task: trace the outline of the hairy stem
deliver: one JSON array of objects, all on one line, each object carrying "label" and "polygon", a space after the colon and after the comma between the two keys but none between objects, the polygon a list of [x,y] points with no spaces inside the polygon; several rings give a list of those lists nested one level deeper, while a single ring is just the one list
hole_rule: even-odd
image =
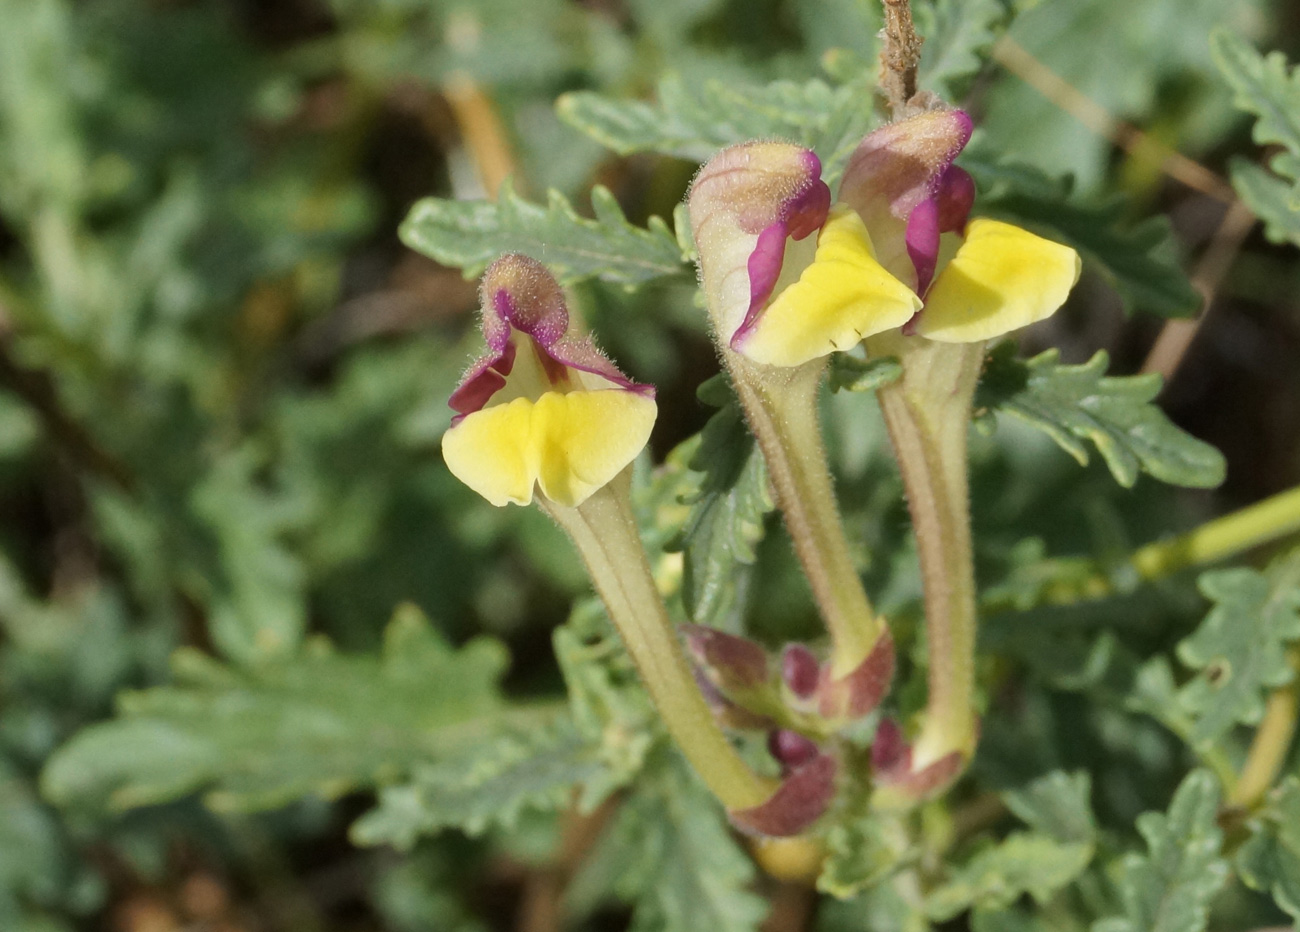
[{"label": "hairy stem", "polygon": [[630,468],[577,507],[566,507],[542,499],[543,507],[571,537],[668,731],[702,779],[730,811],[759,806],[778,788],[776,782],[757,775],[744,763],[717,724],[698,687],[656,587],[630,503]]},{"label": "hairy stem", "polygon": [[882,0],[884,16],[884,41],[881,51],[880,87],[894,120],[902,117],[908,103],[917,92],[917,73],[923,40],[916,32],[912,17],[910,0]]},{"label": "hairy stem", "polygon": [[861,583],[844,533],[823,443],[816,404],[823,364],[819,363],[781,370],[758,366],[729,350],[723,351],[746,416],[762,450],[789,533],[833,643],[832,673],[836,678],[848,675],[864,661],[887,629],[883,620],[875,615]]},{"label": "hairy stem", "polygon": [[969,761],[977,740],[974,701],[974,656],[977,622],[967,471],[967,442],[973,394],[983,362],[984,344],[943,344],[890,333],[867,342],[873,355],[896,355],[903,364],[903,379],[877,392],[904,483],[918,547],[924,594],[928,656],[928,697],[922,729],[914,748],[913,767],[915,771],[955,751]]}]

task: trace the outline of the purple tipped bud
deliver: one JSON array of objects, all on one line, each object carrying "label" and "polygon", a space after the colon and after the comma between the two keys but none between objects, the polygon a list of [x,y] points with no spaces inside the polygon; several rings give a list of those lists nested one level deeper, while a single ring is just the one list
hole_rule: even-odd
[{"label": "purple tipped bud", "polygon": [[723,692],[759,688],[768,684],[769,678],[767,653],[760,645],[750,640],[701,626],[686,625],[682,627],[688,649],[696,662]]},{"label": "purple tipped bud", "polygon": [[816,692],[820,676],[820,665],[815,655],[804,644],[788,644],[782,652],[781,663],[782,679],[793,694],[800,699],[810,699]]},{"label": "purple tipped bud", "polygon": [[[876,774],[877,796],[879,804],[886,809],[913,804],[935,797],[948,788],[964,770],[967,759],[962,753],[955,751],[947,754],[930,764],[914,772],[906,767],[894,771]],[[905,757],[911,758],[910,750]]]},{"label": "purple tipped bud", "polygon": [[871,762],[873,770],[879,773],[889,773],[901,768],[905,770],[909,767],[911,751],[905,740],[901,729],[894,719],[887,717],[882,719],[877,729],[871,748]]},{"label": "purple tipped bud", "polygon": [[815,742],[797,732],[786,729],[777,729],[769,733],[767,742],[769,751],[776,760],[782,764],[784,773],[797,769],[813,759],[820,753]]},{"label": "purple tipped bud", "polygon": [[752,834],[779,837],[793,836],[805,831],[826,812],[835,797],[836,758],[826,754],[820,754],[790,774],[768,800],[758,806],[730,813],[731,821],[741,830]]},{"label": "purple tipped bud", "polygon": [[892,638],[885,630],[868,655],[857,668],[843,678],[822,685],[819,704],[822,717],[855,719],[866,715],[875,709],[889,690],[895,666],[895,656]]}]

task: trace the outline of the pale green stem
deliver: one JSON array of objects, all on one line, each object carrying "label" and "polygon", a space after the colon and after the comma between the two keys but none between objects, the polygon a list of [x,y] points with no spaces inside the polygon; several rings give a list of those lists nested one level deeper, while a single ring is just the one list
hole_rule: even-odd
[{"label": "pale green stem", "polygon": [[840,678],[856,670],[886,631],[885,622],[873,612],[857,571],[842,524],[820,430],[817,401],[824,360],[787,370],[757,365],[726,348],[723,354],[750,426],[760,446],[797,555],[832,640],[832,677]]},{"label": "pale green stem", "polygon": [[630,469],[575,508],[542,500],[543,507],[571,537],[670,735],[710,789],[730,811],[752,808],[766,801],[778,787],[775,781],[757,775],[745,764],[718,725],[702,695],[657,591],[629,500]]},{"label": "pale green stem", "polygon": [[872,354],[898,356],[903,367],[903,378],[877,392],[902,476],[917,542],[924,594],[928,659],[928,696],[921,732],[914,746],[913,768],[919,769],[955,751],[970,759],[977,740],[974,687],[974,655],[977,626],[976,597],[970,524],[967,445],[973,395],[983,363],[984,344],[944,344],[892,333],[867,341]]},{"label": "pale green stem", "polygon": [[1124,578],[1126,569],[1142,581],[1151,581],[1169,576],[1184,569],[1211,564],[1300,531],[1300,486],[1211,521],[1185,534],[1146,545],[1137,550],[1115,571],[1108,572],[1098,569],[1081,579],[1062,583],[1045,591],[1044,601],[1050,604],[1070,604],[1113,595],[1117,588],[1115,580]]},{"label": "pale green stem", "polygon": [[[1230,807],[1252,809],[1260,803],[1279,777],[1288,758],[1297,727],[1297,719],[1300,714],[1300,678],[1276,689],[1269,695],[1264,713],[1250,747],[1239,777],[1229,790],[1227,803]],[[1288,660],[1294,670],[1300,671],[1300,649],[1293,647],[1288,653]]]}]

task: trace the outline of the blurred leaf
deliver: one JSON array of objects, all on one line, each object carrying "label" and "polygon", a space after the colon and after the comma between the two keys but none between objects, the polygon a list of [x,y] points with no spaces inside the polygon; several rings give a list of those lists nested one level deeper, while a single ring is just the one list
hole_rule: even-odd
[{"label": "blurred leaf", "polygon": [[851,900],[822,900],[817,911],[816,932],[928,932],[932,927],[925,914],[920,898],[920,883],[915,871],[903,870],[869,888]]},{"label": "blurred leaf", "polygon": [[632,932],[755,932],[767,911],[767,902],[749,889],[754,879],[754,866],[733,838],[721,806],[674,755],[659,759],[643,778],[607,828],[566,892],[572,911],[582,917],[611,896],[633,904]]},{"label": "blurred leaf", "polygon": [[[355,843],[365,845],[388,844],[408,851],[420,837],[454,826],[475,837],[493,827],[512,829],[526,810],[552,810],[567,807],[576,788],[595,784],[610,789],[599,747],[580,734],[564,710],[549,714],[541,712],[525,727],[508,727],[482,743],[415,769],[409,782],[381,789],[379,805],[353,825],[350,835]],[[580,807],[590,812],[605,796],[585,793]]]},{"label": "blurred leaf", "polygon": [[1146,855],[1131,853],[1119,860],[1116,879],[1122,900],[1124,915],[1101,920],[1093,925],[1093,932],[1201,932],[1206,926],[1209,903],[1228,877],[1228,867],[1219,855],[1223,836],[1215,821],[1221,796],[1214,778],[1206,771],[1197,770],[1185,778],[1175,794],[1167,814],[1147,812],[1138,818],[1137,827],[1149,847]]},{"label": "blurred leaf", "polygon": [[983,68],[992,44],[1005,26],[1008,18],[1007,10],[1002,0],[933,0],[914,7],[918,29],[924,38],[918,76],[918,87],[938,93],[950,101],[959,98],[969,80]]},{"label": "blurred leaf", "polygon": [[1296,675],[1287,660],[1287,645],[1300,637],[1300,551],[1272,564],[1265,574],[1244,567],[1203,573],[1197,582],[1202,593],[1216,604],[1195,632],[1178,644],[1178,657],[1189,667],[1202,672],[1180,690],[1180,705],[1196,719],[1190,739],[1194,746],[1202,749],[1221,739],[1236,723],[1256,724],[1263,714],[1266,692],[1292,681]]},{"label": "blurred leaf", "polygon": [[907,828],[896,816],[887,813],[870,811],[866,813],[848,813],[829,829],[825,842],[827,853],[817,880],[817,889],[840,899],[845,899],[875,888],[919,856],[920,852],[908,834]]},{"label": "blurred leaf", "polygon": [[1271,896],[1278,906],[1300,926],[1300,778],[1290,776],[1270,794],[1266,808],[1248,823],[1251,835],[1238,851],[1235,861],[1241,879],[1248,887]]},{"label": "blurred leaf", "polygon": [[1211,35],[1211,45],[1216,64],[1234,90],[1236,106],[1257,118],[1253,128],[1253,139],[1261,145],[1280,145],[1284,149],[1270,158],[1270,168],[1291,183],[1287,206],[1292,212],[1300,210],[1300,69],[1291,69],[1281,51],[1262,56],[1242,38],[1221,28]]},{"label": "blurred leaf", "polygon": [[1051,349],[1029,360],[1016,360],[1014,343],[996,347],[988,361],[977,392],[976,407],[1014,416],[1042,430],[1083,466],[1089,459],[1085,440],[1095,445],[1119,485],[1132,487],[1141,471],[1169,484],[1202,488],[1214,487],[1223,481],[1226,465],[1219,451],[1177,428],[1152,401],[1161,389],[1161,378],[1154,374],[1125,377],[1105,377],[1109,356],[1099,350],[1088,363],[1076,366],[1059,365],[1059,352]]},{"label": "blurred leaf", "polygon": [[1087,771],[1068,773],[1062,771],[1054,771],[1020,788],[1002,793],[1002,798],[1013,813],[1032,828],[1062,842],[1095,843],[1097,829],[1090,804],[1091,780]]},{"label": "blurred leaf", "polygon": [[581,218],[561,193],[551,190],[545,208],[521,199],[508,181],[502,187],[498,201],[456,201],[437,198],[422,199],[413,206],[398,231],[405,245],[443,264],[461,268],[467,277],[477,276],[492,261],[505,252],[522,252],[544,262],[565,285],[591,278],[632,286],[664,276],[684,274],[684,260],[679,243],[662,219],[652,217],[647,230],[631,225],[611,193],[598,185],[590,191],[595,219]]},{"label": "blurred leaf", "polygon": [[1072,195],[1073,183],[1069,178],[1055,179],[1026,164],[992,158],[979,148],[964,154],[960,163],[972,174],[980,190],[976,212],[1020,224],[1046,237],[1072,246],[1115,287],[1127,307],[1167,317],[1194,316],[1202,302],[1177,260],[1172,229],[1166,217],[1151,217],[1132,225],[1125,220],[1127,206],[1120,197],[1089,204]]},{"label": "blurred leaf", "polygon": [[764,519],[774,508],[766,465],[747,427],[725,375],[718,375],[701,385],[698,393],[701,400],[718,408],[701,433],[699,443],[689,461],[689,468],[702,474],[697,491],[685,500],[692,508],[680,534],[666,548],[684,553],[682,596],[688,616],[697,624],[714,626],[718,618],[737,606],[739,568],[755,563],[757,545],[764,536]]},{"label": "blurred leaf", "polygon": [[1289,242],[1300,247],[1300,207],[1291,206],[1292,189],[1284,180],[1253,163],[1242,159],[1233,159],[1230,163],[1231,180],[1234,188],[1245,204],[1264,224],[1265,234],[1270,241],[1277,243]]},{"label": "blurred leaf", "polygon": [[757,87],[738,87],[715,80],[693,86],[680,78],[670,76],[659,83],[657,104],[623,100],[585,91],[566,94],[556,103],[562,119],[621,155],[647,151],[702,162],[727,145],[759,139],[781,139],[813,148],[823,161],[823,178],[829,183],[836,179],[859,141],[872,125],[871,88],[864,79],[833,87],[816,78],[802,84],[783,80]]},{"label": "blurred leaf", "polygon": [[56,820],[33,796],[20,775],[0,756],[0,928],[20,930],[37,927],[37,920],[25,904],[38,903],[53,905],[62,899],[69,881],[67,857]]},{"label": "blurred leaf", "polygon": [[1096,827],[1089,802],[1090,780],[1086,772],[1070,774],[1057,770],[1002,796],[1009,808],[1035,831],[1013,833],[997,844],[979,851],[927,896],[926,909],[932,920],[948,920],[970,907],[985,911],[1005,910],[1026,893],[1041,905],[1081,875],[1092,860],[1096,839]]},{"label": "blurred leaf", "polygon": [[213,808],[232,810],[271,809],[310,793],[331,798],[356,788],[395,779],[417,763],[434,759],[491,736],[490,726],[505,707],[495,684],[507,660],[499,643],[479,638],[458,649],[450,648],[414,608],[400,609],[387,630],[382,657],[341,656],[319,641],[293,657],[271,660],[243,671],[222,665],[192,650],[179,651],[175,659],[176,685],[123,695],[120,718],[84,729],[52,757],[43,774],[43,793],[61,806],[82,805],[120,809],[159,803],[204,789]]},{"label": "blurred leaf", "polygon": [[219,459],[210,474],[194,485],[191,494],[193,511],[205,524],[204,530],[213,536],[214,557],[199,580],[211,607],[210,627],[214,642],[228,657],[242,663],[291,654],[299,643],[306,626],[303,569],[297,558],[286,548],[281,538],[288,523],[285,507],[255,485],[253,474],[257,463],[242,450]]},{"label": "blurred leaf", "polygon": [[947,880],[927,896],[926,909],[932,920],[943,921],[953,918],[971,906],[994,910],[1008,907],[1026,893],[1041,905],[1080,875],[1092,858],[1092,844],[1060,842],[1050,837],[1034,833],[1015,832],[999,843],[976,854],[970,861],[954,870]]}]

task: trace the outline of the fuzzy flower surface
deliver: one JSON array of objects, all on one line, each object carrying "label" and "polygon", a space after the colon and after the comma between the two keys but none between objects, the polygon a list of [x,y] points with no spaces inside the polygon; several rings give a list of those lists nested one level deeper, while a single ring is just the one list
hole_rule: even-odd
[{"label": "fuzzy flower surface", "polygon": [[691,190],[689,205],[705,290],[720,338],[754,363],[790,368],[853,346],[865,338],[894,329],[939,342],[964,343],[988,340],[1048,317],[1061,306],[1080,275],[1080,258],[1074,250],[1002,221],[971,216],[976,194],[971,176],[953,163],[971,137],[972,124],[963,110],[929,111],[875,130],[862,140],[849,162],[833,202],[815,153],[793,144],[750,142],[724,149],[703,167]]},{"label": "fuzzy flower surface", "polygon": [[442,442],[444,460],[454,475],[494,505],[530,504],[536,491],[557,504],[576,507],[620,473],[644,449],[657,415],[653,386],[631,382],[587,337],[572,336],[566,302],[561,287],[541,263],[520,254],[508,254],[495,261],[484,273],[480,293],[483,334],[489,351],[472,365],[448,401],[456,415]]}]

